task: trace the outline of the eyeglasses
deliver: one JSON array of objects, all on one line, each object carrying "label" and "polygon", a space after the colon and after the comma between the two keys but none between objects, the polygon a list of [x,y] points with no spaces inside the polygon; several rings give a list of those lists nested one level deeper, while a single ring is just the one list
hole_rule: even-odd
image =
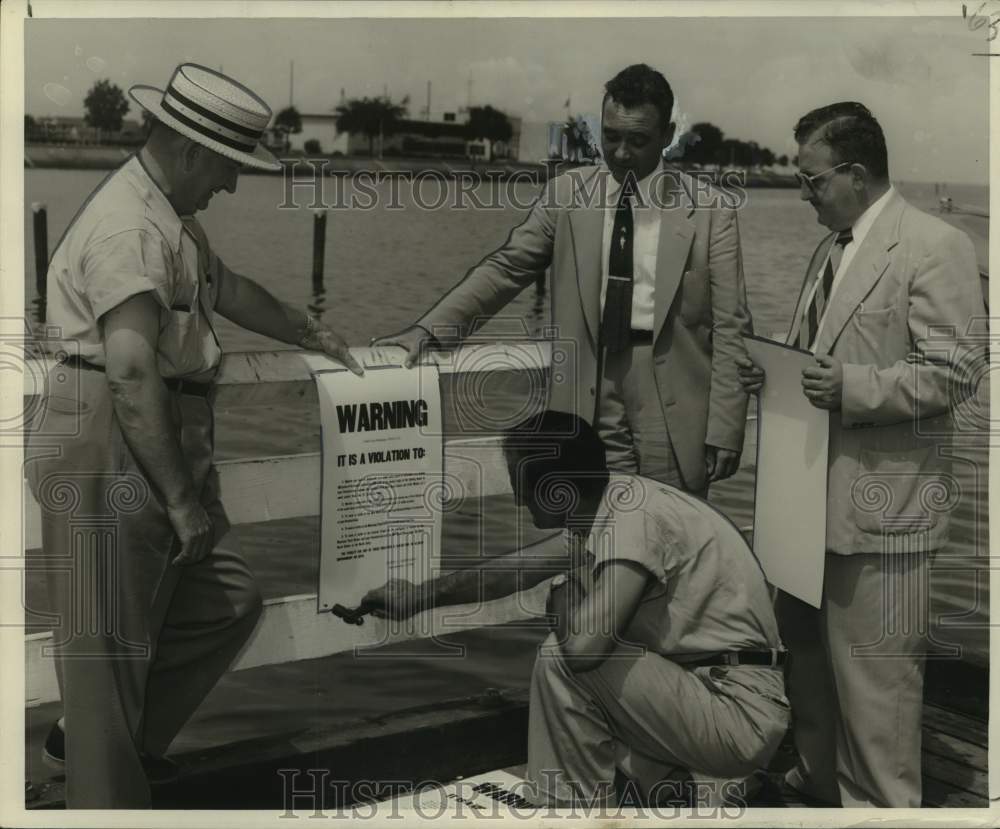
[{"label": "eyeglasses", "polygon": [[820,191],[815,184],[815,180],[837,170],[842,167],[850,165],[854,162],[842,162],[832,167],[810,176],[797,171],[794,175],[800,186],[805,185],[812,194],[816,196],[820,195]]}]

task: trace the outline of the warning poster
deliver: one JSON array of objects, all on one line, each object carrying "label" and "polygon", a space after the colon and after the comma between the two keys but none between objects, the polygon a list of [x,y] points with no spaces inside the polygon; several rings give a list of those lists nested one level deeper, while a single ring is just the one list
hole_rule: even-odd
[{"label": "warning poster", "polygon": [[394,366],[368,367],[363,378],[341,369],[316,371],[313,364],[319,399],[322,433],[321,553],[319,581],[319,610],[329,610],[336,604],[355,607],[367,591],[395,577],[419,583],[429,578],[440,553],[441,511],[438,507],[443,466],[443,446],[438,368],[426,365],[409,369]]}]

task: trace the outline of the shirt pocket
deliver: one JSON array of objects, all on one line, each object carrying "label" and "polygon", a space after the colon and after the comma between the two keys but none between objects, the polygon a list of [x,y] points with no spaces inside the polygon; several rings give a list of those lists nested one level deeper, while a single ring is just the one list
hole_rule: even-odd
[{"label": "shirt pocket", "polygon": [[681,297],[680,316],[684,325],[691,327],[702,325],[711,325],[711,309],[710,270],[706,268],[694,268],[686,271],[683,275],[680,290]]},{"label": "shirt pocket", "polygon": [[199,372],[204,368],[201,343],[202,332],[198,286],[192,281],[186,281],[175,291],[170,308],[164,311],[161,317],[161,327],[159,335],[158,350],[165,376],[184,376]]}]

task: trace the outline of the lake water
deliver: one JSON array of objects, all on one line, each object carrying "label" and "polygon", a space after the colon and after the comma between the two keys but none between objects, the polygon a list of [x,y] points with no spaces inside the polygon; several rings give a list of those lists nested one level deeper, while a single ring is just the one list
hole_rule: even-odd
[{"label": "lake water", "polygon": [[[323,291],[315,292],[310,278],[313,217],[309,209],[277,209],[284,199],[279,177],[244,176],[235,195],[218,195],[201,219],[215,248],[231,268],[259,280],[283,301],[312,308],[356,346],[409,325],[476,262],[500,244],[525,211],[513,205],[497,210],[420,209],[402,186],[398,209],[338,210],[329,212]],[[469,659],[436,661],[409,656],[406,645],[394,650],[390,661],[376,668],[368,662],[352,671],[349,654],[322,663],[285,666],[280,703],[255,681],[256,670],[227,677],[182,737],[186,748],[291,728],[290,719],[330,722],[330,705],[344,718],[369,715],[425,700],[474,693],[487,685],[517,685],[525,682],[538,632],[504,630],[466,634]],[[932,575],[936,639],[961,646],[966,657],[983,664],[987,659],[988,611],[986,440],[966,450],[955,468],[964,494],[955,512],[951,544],[939,556]],[[757,331],[767,333],[786,329],[808,258],[826,230],[816,223],[813,211],[791,190],[750,190],[740,220],[749,302]],[[243,548],[269,597],[315,590],[318,520],[298,519],[238,528]],[[223,458],[319,451],[319,426],[315,411],[276,406],[265,411],[235,408],[218,412],[218,457]],[[26,305],[30,316],[35,293],[29,204],[43,201],[48,207],[50,253],[80,205],[105,174],[100,172],[26,169]],[[509,499],[495,499],[450,518],[447,530],[459,550],[485,536],[500,550],[530,524]],[[753,470],[745,467],[733,479],[713,488],[711,499],[741,526],[751,523]],[[528,288],[506,311],[505,330],[520,326],[531,335],[548,319],[547,301]],[[219,331],[225,350],[272,350],[285,347],[220,320]],[[987,188],[951,186],[947,191],[957,204],[988,206]],[[902,193],[928,210],[938,203],[934,185],[903,185]],[[37,583],[29,582],[30,606],[40,609],[46,604]],[[514,184],[516,201],[527,205],[536,187]],[[476,193],[481,203],[496,201],[498,194],[485,184]],[[508,402],[517,389],[499,389],[497,406]],[[388,204],[389,183],[379,184],[380,205]],[[370,669],[379,671],[380,683],[370,683]],[[252,700],[254,718],[244,717]],[[266,682],[277,682],[272,668]]]},{"label": "lake water", "polygon": [[[200,217],[214,248],[231,268],[257,279],[283,301],[315,308],[354,345],[406,326],[487,253],[502,244],[538,188],[525,182],[479,186],[472,195],[484,204],[503,204],[503,209],[422,209],[404,184],[399,187],[395,210],[389,182],[378,184],[378,209],[329,211],[323,294],[317,297],[311,281],[313,217],[309,208],[277,209],[285,200],[281,177],[249,175],[240,178],[237,194],[218,194]],[[811,208],[799,200],[798,191],[754,189],[740,213],[743,253],[750,305],[758,332],[781,329],[787,324],[809,256],[824,233]],[[50,254],[81,203],[106,174],[100,171],[25,169],[26,304],[35,297],[30,214],[31,202],[43,202],[48,208]],[[275,349],[276,344],[220,320],[220,335],[226,350]],[[504,313],[523,321],[529,333],[546,319],[547,305],[535,303],[534,291],[527,290]],[[956,203],[988,207],[988,192],[986,187],[950,186],[948,192]],[[938,203],[933,185],[903,185],[902,192],[919,206],[932,209]],[[426,181],[421,192],[424,205],[436,201],[436,183]],[[335,181],[326,179],[325,201],[338,200]],[[340,201],[364,196],[347,184]],[[453,182],[446,203],[456,202]],[[309,202],[308,193],[297,192],[298,201]]]}]

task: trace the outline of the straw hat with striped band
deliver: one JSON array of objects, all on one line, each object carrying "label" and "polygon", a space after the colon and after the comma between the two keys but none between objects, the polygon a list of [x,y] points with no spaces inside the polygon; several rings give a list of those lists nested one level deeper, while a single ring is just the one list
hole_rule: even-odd
[{"label": "straw hat with striped band", "polygon": [[258,143],[271,118],[272,111],[263,100],[248,88],[226,76],[200,65],[185,62],[177,67],[165,91],[146,85],[134,85],[128,93],[141,107],[178,132],[222,155],[259,169],[277,170],[282,166],[274,155]]}]

